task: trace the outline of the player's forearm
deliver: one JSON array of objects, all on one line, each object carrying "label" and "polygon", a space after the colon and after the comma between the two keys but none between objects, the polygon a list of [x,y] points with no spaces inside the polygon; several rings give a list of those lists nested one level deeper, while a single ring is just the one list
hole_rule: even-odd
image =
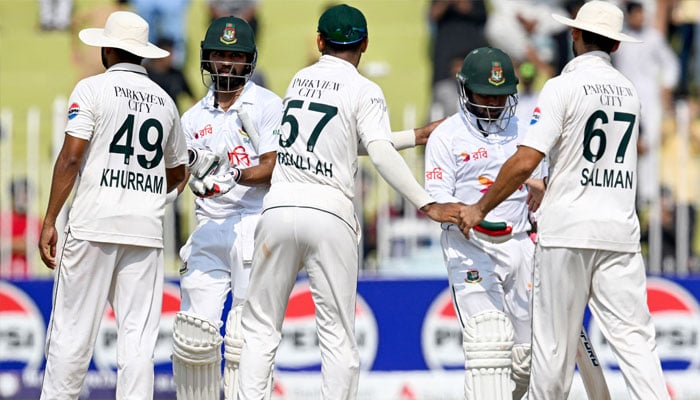
[{"label": "player's forearm", "polygon": [[374,141],[369,144],[368,151],[370,157],[377,170],[390,186],[400,193],[417,208],[419,209],[425,205],[435,201],[431,197],[416,180],[403,159],[391,146],[387,141]]},{"label": "player's forearm", "polygon": [[508,197],[521,185],[529,178],[540,160],[533,164],[534,160],[531,159],[519,149],[514,155],[507,160],[501,168],[494,183],[476,204],[484,217],[487,214]]},{"label": "player's forearm", "polygon": [[188,175],[185,165],[180,165],[173,168],[166,168],[166,181],[167,189],[166,194],[177,188],[180,192],[181,191],[180,187],[184,182]]},{"label": "player's forearm", "polygon": [[245,169],[241,169],[241,177],[237,184],[248,186],[265,186],[270,184],[271,180],[272,172],[274,168],[276,160],[276,152],[274,151],[260,155],[260,162],[258,165]]},{"label": "player's forearm", "polygon": [[80,168],[80,161],[73,158],[63,157],[59,155],[54,167],[53,175],[48,206],[44,220],[44,225],[54,225],[57,217],[71,192]]}]

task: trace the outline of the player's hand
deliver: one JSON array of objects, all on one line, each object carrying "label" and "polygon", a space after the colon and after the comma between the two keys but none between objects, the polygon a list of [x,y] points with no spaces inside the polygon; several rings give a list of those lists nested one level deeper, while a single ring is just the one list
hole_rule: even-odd
[{"label": "player's hand", "polygon": [[215,171],[221,164],[221,158],[216,154],[210,150],[202,148],[190,148],[188,151],[189,161],[188,165],[189,171],[195,178],[202,179]]},{"label": "player's hand", "polygon": [[56,255],[56,245],[58,236],[54,225],[43,224],[39,242],[39,248],[42,261],[49,269],[54,269],[56,265],[55,257]]},{"label": "player's hand", "polygon": [[541,204],[545,191],[545,185],[543,179],[529,179],[525,182],[528,186],[528,193],[527,202],[529,212],[534,212],[538,209]]},{"label": "player's hand", "polygon": [[477,206],[473,205],[464,205],[460,208],[459,215],[460,222],[459,220],[458,226],[466,238],[469,239],[469,234],[471,229],[475,226],[479,224],[483,220],[485,216]]},{"label": "player's hand", "polygon": [[420,128],[414,128],[415,134],[415,146],[421,145],[425,145],[427,142],[429,137],[433,130],[443,122],[447,118],[443,118],[429,123],[425,126]]},{"label": "player's hand", "polygon": [[201,179],[194,177],[189,181],[189,186],[193,193],[199,197],[204,198],[215,198],[223,195],[232,189],[238,182],[241,176],[241,171],[236,167],[232,167],[232,169],[224,174],[216,175],[209,175]]},{"label": "player's hand", "polygon": [[457,224],[459,223],[459,211],[463,204],[459,203],[430,203],[419,209],[434,221]]}]

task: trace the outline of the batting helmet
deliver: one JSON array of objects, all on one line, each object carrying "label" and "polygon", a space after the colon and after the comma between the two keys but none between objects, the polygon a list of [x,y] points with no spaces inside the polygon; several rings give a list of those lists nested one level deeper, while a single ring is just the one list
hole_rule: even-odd
[{"label": "batting helmet", "polygon": [[[257,51],[253,30],[245,20],[231,16],[215,19],[208,28],[204,38],[201,43],[200,60],[201,73],[205,86],[209,86],[213,81],[216,90],[221,92],[237,90],[249,80],[255,69],[257,58]],[[211,60],[211,51],[241,52],[247,55],[247,63],[228,63],[229,66],[233,65],[228,72],[218,69],[219,62],[215,63]],[[241,73],[234,68],[236,64],[245,66]]]},{"label": "batting helmet", "polygon": [[[518,81],[511,58],[500,49],[489,47],[482,47],[472,51],[465,57],[461,70],[456,74],[460,99],[460,106],[467,116],[473,115],[477,121],[477,128],[486,135],[490,133],[498,133],[504,130],[515,113],[515,109],[517,105],[517,89]],[[505,96],[505,104],[498,106],[479,104],[474,101],[474,94],[485,96]]]}]

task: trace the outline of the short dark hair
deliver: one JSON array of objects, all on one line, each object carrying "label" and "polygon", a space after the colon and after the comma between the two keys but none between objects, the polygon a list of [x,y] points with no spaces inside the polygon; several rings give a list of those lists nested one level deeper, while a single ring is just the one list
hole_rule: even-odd
[{"label": "short dark hair", "polygon": [[141,64],[144,58],[144,57],[139,56],[125,50],[118,48],[114,48],[120,60],[131,63],[139,65]]},{"label": "short dark hair", "polygon": [[350,44],[345,45],[334,43],[324,38],[323,39],[326,44],[326,48],[332,52],[336,53],[343,52],[355,52],[359,50],[362,44],[366,39],[366,38],[358,42]]},{"label": "short dark hair", "polygon": [[626,10],[628,14],[634,11],[640,10],[644,9],[642,3],[635,1],[628,1],[626,4]]},{"label": "short dark hair", "polygon": [[619,41],[594,33],[589,31],[582,30],[582,36],[583,42],[587,45],[591,45],[598,48],[598,49],[607,53],[611,53],[614,47]]}]

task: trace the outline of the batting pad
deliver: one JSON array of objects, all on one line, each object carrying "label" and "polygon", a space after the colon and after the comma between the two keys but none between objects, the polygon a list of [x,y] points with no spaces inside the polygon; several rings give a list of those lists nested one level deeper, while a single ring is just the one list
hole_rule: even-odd
[{"label": "batting pad", "polygon": [[241,324],[242,309],[243,305],[232,307],[228,314],[226,325],[226,333],[224,339],[224,356],[225,360],[224,377],[224,395],[225,400],[237,400],[238,390],[238,371],[243,343]]},{"label": "batting pad", "polygon": [[467,321],[463,334],[463,346],[465,354],[465,399],[470,400],[488,399],[493,400],[512,400],[511,372],[513,340],[513,328],[511,322],[504,313],[497,311],[487,311],[471,318]]},{"label": "batting pad", "polygon": [[513,346],[512,353],[512,379],[515,384],[515,388],[513,391],[513,400],[520,400],[527,392],[529,384],[530,376],[531,352],[531,346],[528,344],[519,344]]},{"label": "batting pad", "polygon": [[218,325],[192,314],[184,312],[176,313],[173,331],[173,369],[176,386],[177,400],[216,400],[220,399],[221,375],[220,371],[221,359],[221,345],[222,341]]}]

